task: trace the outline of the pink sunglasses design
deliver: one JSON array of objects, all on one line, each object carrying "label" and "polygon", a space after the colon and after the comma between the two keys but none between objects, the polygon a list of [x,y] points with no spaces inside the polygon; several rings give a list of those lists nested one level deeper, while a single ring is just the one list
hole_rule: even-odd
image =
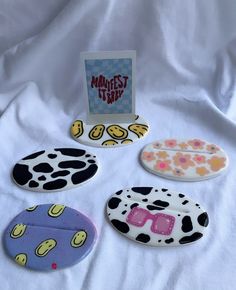
[{"label": "pink sunglasses design", "polygon": [[127,217],[126,221],[130,224],[135,226],[140,227],[144,226],[148,219],[152,219],[151,231],[158,234],[166,235],[170,235],[174,226],[175,221],[175,217],[170,215],[160,213],[152,215],[148,210],[142,208],[136,207],[134,207],[130,212]]}]

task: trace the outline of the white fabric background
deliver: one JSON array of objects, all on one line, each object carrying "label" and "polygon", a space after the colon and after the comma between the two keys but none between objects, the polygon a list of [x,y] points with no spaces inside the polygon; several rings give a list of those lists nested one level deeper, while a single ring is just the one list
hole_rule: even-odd
[{"label": "white fabric background", "polygon": [[[1,235],[12,218],[22,210],[35,204],[52,202],[65,204],[83,212],[93,219],[99,232],[99,239],[92,253],[79,264],[71,268],[50,273],[33,272],[17,266],[5,254],[1,245],[0,250],[0,288],[6,290],[68,289],[73,290],[189,290],[235,290],[236,244],[236,203],[235,188],[236,154],[236,92],[235,88],[236,70],[236,2],[232,0],[151,0],[147,1],[137,0],[116,1],[88,0],[0,0],[0,229]],[[80,145],[70,138],[69,128],[74,118],[85,118],[85,102],[81,86],[81,72],[79,52],[89,50],[116,50],[121,49],[137,49],[137,112],[147,119],[151,127],[151,132],[145,139],[131,146],[115,149],[99,149]],[[209,214],[210,222],[206,236],[193,245],[169,248],[151,248],[137,244],[116,233],[106,220],[104,213],[105,204],[110,195],[120,189],[134,185],[165,187],[183,192],[204,206]],[[212,180],[195,183],[178,182],[165,180],[148,173],[139,165],[138,154],[144,145],[157,139],[170,137],[183,138],[199,137],[223,146],[230,158],[230,166],[225,174]],[[13,184],[9,175],[15,162],[34,151],[54,147],[67,146],[84,148],[96,154],[100,162],[100,171],[92,181],[74,190],[49,194],[24,191]]]}]

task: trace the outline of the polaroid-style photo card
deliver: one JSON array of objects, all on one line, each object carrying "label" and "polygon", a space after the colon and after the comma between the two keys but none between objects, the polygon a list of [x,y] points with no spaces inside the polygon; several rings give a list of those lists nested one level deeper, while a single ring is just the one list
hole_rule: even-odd
[{"label": "polaroid-style photo card", "polygon": [[124,123],[133,122],[135,118],[135,78],[136,56],[136,51],[111,51],[109,52],[85,52],[81,53],[81,58],[83,66],[84,82],[84,86],[87,102],[87,122],[91,124],[96,123],[106,123],[115,122]]}]

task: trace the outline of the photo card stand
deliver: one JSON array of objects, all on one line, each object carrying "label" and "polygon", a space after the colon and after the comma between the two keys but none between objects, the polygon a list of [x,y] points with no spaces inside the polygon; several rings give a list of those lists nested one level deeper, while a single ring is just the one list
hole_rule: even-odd
[{"label": "photo card stand", "polygon": [[135,83],[136,52],[130,50],[126,51],[81,52],[81,56],[83,72],[83,82],[87,105],[87,117],[86,121],[80,120],[76,120],[71,127],[71,134],[77,141],[89,145],[99,147],[123,146],[132,143],[145,135],[148,131],[148,126],[144,119],[136,115],[135,110]]}]

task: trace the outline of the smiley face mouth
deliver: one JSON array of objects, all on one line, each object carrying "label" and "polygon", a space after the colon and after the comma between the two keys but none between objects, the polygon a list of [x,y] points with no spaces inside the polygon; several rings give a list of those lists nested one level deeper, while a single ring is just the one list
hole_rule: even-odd
[{"label": "smiley face mouth", "polygon": [[15,237],[20,236],[23,232],[22,228],[18,233],[15,234],[15,232],[14,234],[15,230],[12,234],[12,236]]},{"label": "smiley face mouth", "polygon": [[41,252],[41,248],[45,245],[41,245],[37,250],[37,254],[40,256],[44,255],[48,250],[49,249],[43,250]]},{"label": "smiley face mouth", "polygon": [[120,132],[118,133],[119,132],[115,133],[113,132],[114,137],[121,138],[125,135],[124,132],[120,131],[122,130],[117,130]]},{"label": "smiley face mouth", "polygon": [[78,247],[82,245],[85,241],[86,240],[82,240],[78,243],[74,242],[74,244]]}]

